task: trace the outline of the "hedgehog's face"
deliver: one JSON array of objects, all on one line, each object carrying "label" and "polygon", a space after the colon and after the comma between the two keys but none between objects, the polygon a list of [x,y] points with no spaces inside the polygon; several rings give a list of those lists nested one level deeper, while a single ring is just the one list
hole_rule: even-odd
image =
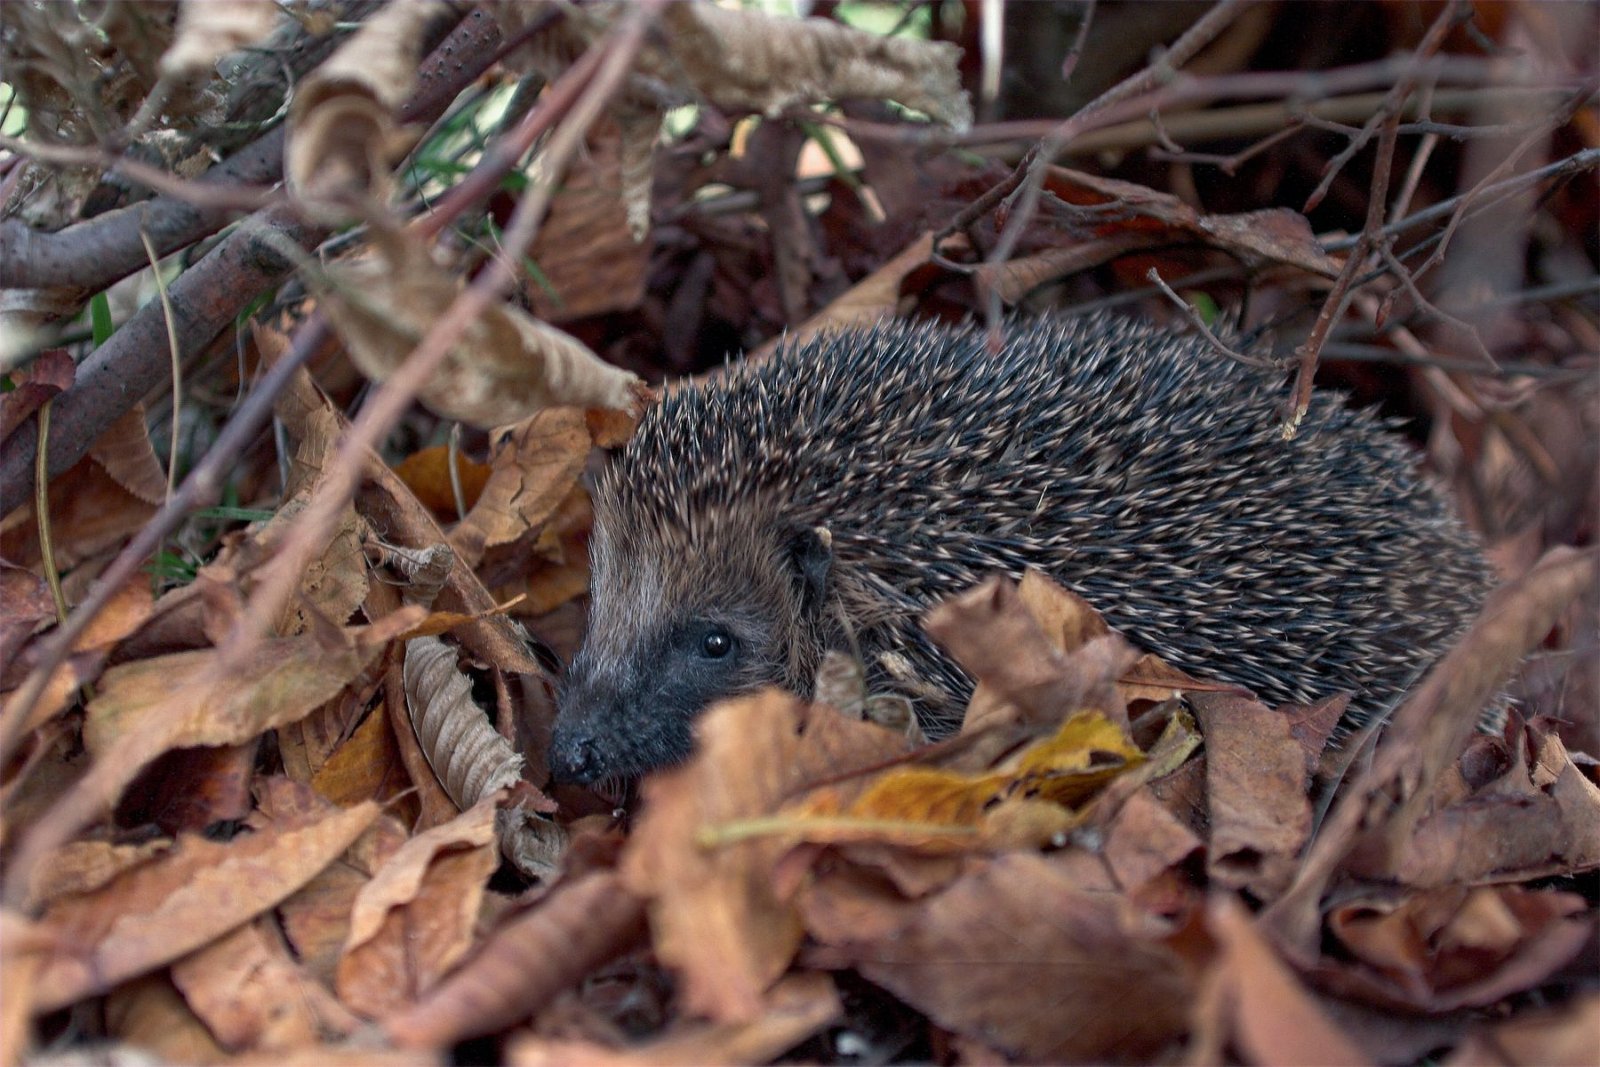
[{"label": "hedgehog's face", "polygon": [[609,776],[631,777],[686,758],[692,749],[692,724],[699,714],[718,700],[769,685],[802,686],[820,653],[813,635],[829,567],[825,535],[773,531],[768,537],[704,528],[665,551],[659,532],[614,531],[599,513],[592,543],[592,590],[588,633],[561,686],[549,760],[555,780],[590,782]]}]

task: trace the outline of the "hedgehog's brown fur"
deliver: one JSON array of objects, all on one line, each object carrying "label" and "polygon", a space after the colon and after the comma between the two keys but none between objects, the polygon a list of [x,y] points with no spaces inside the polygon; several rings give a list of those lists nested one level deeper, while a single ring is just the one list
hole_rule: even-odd
[{"label": "hedgehog's brown fur", "polygon": [[[678,392],[653,411],[597,488],[592,549],[594,581],[589,635],[564,684],[551,763],[563,778],[637,773],[687,754],[690,720],[713,698],[774,682],[804,693],[826,647],[861,653],[877,688],[909,694],[933,734],[959,721],[971,682],[930,643],[917,624],[928,605],[993,572],[1041,568],[1094,603],[1113,626],[1183,669],[1244,684],[1272,702],[1353,692],[1355,721],[1381,714],[1470,617],[1492,582],[1479,548],[1412,468],[1414,456],[1374,418],[1319,393],[1292,441],[1282,440],[1278,381],[1215,354],[1196,340],[1109,317],[1011,322],[1001,353],[991,356],[980,331],[905,324],[842,333],[789,348],[761,365],[735,367],[723,380]],[[706,651],[724,647],[712,630],[731,636],[734,650],[713,662]]]}]

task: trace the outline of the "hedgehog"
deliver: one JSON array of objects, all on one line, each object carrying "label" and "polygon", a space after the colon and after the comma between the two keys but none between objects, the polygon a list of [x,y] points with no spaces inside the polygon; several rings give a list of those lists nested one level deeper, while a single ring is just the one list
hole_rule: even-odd
[{"label": "hedgehog", "polygon": [[1220,355],[1198,339],[1120,317],[1012,319],[997,354],[975,327],[894,323],[784,345],[765,362],[736,364],[718,379],[681,388],[655,407],[595,485],[590,616],[584,640],[560,684],[549,761],[558,782],[635,777],[689,755],[694,718],[716,700],[773,684],[808,697],[821,655],[833,648],[861,657],[872,692],[905,695],[930,738],[958,725],[974,683],[919,627],[927,608],[993,574],[1039,569],[1088,600],[1117,631],[1186,672],[1242,685],[1273,704],[1352,693],[1346,729],[1382,716],[1469,620],[1493,582],[1480,547],[1429,482],[1415,474],[1412,450],[1374,413],[1350,409],[1338,394],[1316,392],[1295,437],[1283,439],[1278,376]]}]

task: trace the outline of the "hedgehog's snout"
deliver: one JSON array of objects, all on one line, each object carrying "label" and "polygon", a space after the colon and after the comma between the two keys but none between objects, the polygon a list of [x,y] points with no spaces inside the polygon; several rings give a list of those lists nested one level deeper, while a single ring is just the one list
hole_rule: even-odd
[{"label": "hedgehog's snout", "polygon": [[557,720],[548,754],[549,769],[553,782],[583,784],[592,783],[605,775],[605,764],[600,752],[600,744],[594,732],[584,725]]},{"label": "hedgehog's snout", "polygon": [[595,669],[592,652],[587,646],[579,652],[567,669],[556,694],[557,710],[547,757],[552,780],[556,782],[589,784],[618,771],[618,764],[624,761],[620,741],[627,701],[624,689],[603,671]]}]

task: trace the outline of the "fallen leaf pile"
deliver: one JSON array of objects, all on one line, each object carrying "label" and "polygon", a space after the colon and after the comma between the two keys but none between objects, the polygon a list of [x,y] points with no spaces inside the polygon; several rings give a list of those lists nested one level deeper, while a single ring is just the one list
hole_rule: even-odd
[{"label": "fallen leaf pile", "polygon": [[[0,4],[0,466],[0,1066],[82,1063],[610,1064],[1000,1062],[1527,1065],[1600,1063],[1600,752],[1592,751],[1600,558],[1595,540],[1592,393],[1560,388],[1593,370],[1592,202],[1565,184],[1597,165],[1592,74],[1555,54],[1561,17],[1534,5],[1376,5],[1384,53],[1332,72],[1281,42],[1328,15],[1295,5],[1217,5],[1155,42],[1129,37],[1117,119],[1062,135],[1071,117],[1025,107],[973,128],[1027,77],[1029,5],[1010,5],[1001,68],[985,5],[907,5],[886,32],[711,3]],[[592,475],[676,375],[715,374],[725,354],[891,317],[1001,320],[1004,308],[1117,299],[1155,279],[1140,313],[1208,331],[1231,300],[1243,325],[1311,322],[1319,300],[1362,340],[1328,343],[1407,364],[1377,386],[1431,426],[1430,457],[1512,578],[1377,731],[1346,731],[1347,694],[1276,709],[1226,682],[1230,649],[1216,649],[1215,677],[1191,677],[1132,646],[1081,599],[1039,572],[990,579],[927,611],[922,628],[977,682],[959,732],[930,743],[905,699],[870,691],[859,661],[828,652],[810,698],[768,689],[719,703],[695,722],[695,754],[636,783],[547,785],[555,689],[585,624]],[[1507,131],[1571,155],[1538,181],[1472,154]],[[1088,53],[1118,51],[1126,5],[1108,5]],[[1540,264],[1503,301],[1487,259]],[[1527,245],[1507,256],[1481,226],[1516,215]],[[1365,188],[1372,145],[1405,188]],[[1500,729],[1480,731],[1483,711],[1509,692],[1519,698]],[[1234,158],[1179,149],[1264,135]],[[1215,50],[1195,53],[1182,38],[1214,18]],[[1470,374],[1437,355],[1495,348]]]}]

